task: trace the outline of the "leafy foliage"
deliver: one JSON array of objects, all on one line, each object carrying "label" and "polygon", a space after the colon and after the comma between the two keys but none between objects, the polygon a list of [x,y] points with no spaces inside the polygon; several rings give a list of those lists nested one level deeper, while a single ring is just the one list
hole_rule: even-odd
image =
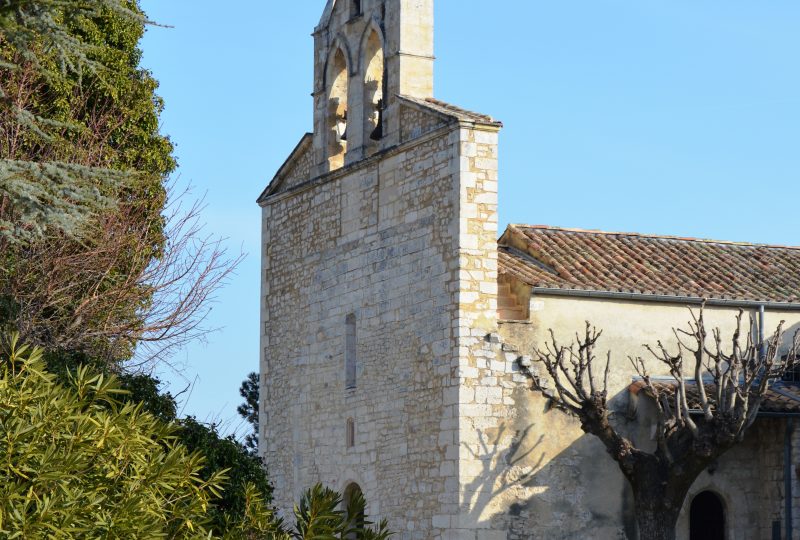
[{"label": "leafy foliage", "polygon": [[[139,373],[121,373],[118,377],[121,387],[128,393],[120,397],[122,401],[140,404],[144,410],[164,422],[173,422],[177,416],[177,405],[175,399],[169,392],[163,393],[160,388],[161,380],[150,375]],[[180,437],[180,430],[176,435]]]},{"label": "leafy foliage", "polygon": [[179,420],[180,429],[176,432],[182,443],[191,451],[200,452],[206,459],[200,474],[203,479],[210,479],[221,471],[227,471],[228,480],[225,491],[214,502],[214,507],[209,510],[212,528],[218,532],[228,530],[245,517],[249,509],[248,499],[257,496],[261,501],[272,502],[272,489],[261,460],[249,452],[233,436],[223,437],[218,433],[216,426],[202,424],[192,417]]},{"label": "leafy foliage", "polygon": [[[313,540],[352,538],[363,540],[384,540],[390,536],[384,521],[376,528],[364,517],[365,501],[360,495],[352,497],[346,512],[341,510],[341,495],[317,485],[306,493],[295,511],[297,527],[289,530],[270,508],[265,489],[241,474],[233,478],[220,466],[245,456],[252,460],[254,476],[260,465],[232,439],[219,440],[215,432],[190,419],[180,425],[163,422],[144,410],[141,404],[120,401],[126,394],[115,377],[95,374],[88,368],[79,368],[65,385],[46,370],[41,350],[20,345],[16,337],[6,340],[0,360],[0,456],[0,534],[5,538],[53,538],[69,540],[83,538],[142,538],[250,540],[255,538]],[[230,498],[225,490],[226,485],[236,488]],[[202,447],[204,452],[192,450],[192,446]],[[231,511],[230,500],[238,510]],[[186,447],[178,440],[189,441]]]},{"label": "leafy foliage", "polygon": [[27,348],[12,337],[0,362],[0,452],[4,457],[0,466],[0,533],[7,538],[202,538],[206,536],[206,512],[213,498],[219,495],[226,474],[220,472],[204,480],[199,473],[205,461],[200,453],[191,453],[176,442],[175,427],[162,422],[132,403],[122,404],[117,400],[122,391],[114,377],[93,374],[86,368],[78,369],[69,385],[61,385],[44,368],[41,351]]},{"label": "leafy foliage", "polygon": [[253,453],[258,452],[259,430],[259,415],[260,397],[259,374],[252,371],[242,383],[239,391],[245,402],[237,407],[237,411],[241,417],[245,419],[250,425],[252,430],[245,438],[245,447]]},{"label": "leafy foliage", "polygon": [[393,534],[388,530],[387,521],[382,521],[376,528],[370,527],[374,524],[368,520],[365,513],[366,501],[360,493],[354,494],[347,503],[346,511],[341,509],[343,500],[342,496],[337,492],[318,484],[306,492],[294,510],[296,524],[295,529],[287,533],[288,537],[298,540],[332,540],[346,538],[352,538],[358,540],[385,540]]},{"label": "leafy foliage", "polygon": [[[209,509],[209,529],[219,533],[236,529],[241,523],[253,518],[253,504],[263,504],[266,508],[272,501],[272,489],[265,469],[258,458],[232,437],[222,437],[214,425],[206,425],[191,417],[178,420],[176,399],[169,393],[162,392],[160,379],[148,374],[123,372],[116,375],[119,386],[125,393],[116,396],[120,403],[129,403],[139,407],[163,422],[176,424],[174,438],[192,452],[198,452],[203,456],[204,462],[198,473],[202,479],[208,480],[223,472],[227,479],[224,491],[213,499],[214,506]],[[47,369],[60,380],[67,384],[74,376],[75,365],[89,366],[91,370],[111,377],[115,372],[104,362],[79,353],[47,353],[45,357]]]}]

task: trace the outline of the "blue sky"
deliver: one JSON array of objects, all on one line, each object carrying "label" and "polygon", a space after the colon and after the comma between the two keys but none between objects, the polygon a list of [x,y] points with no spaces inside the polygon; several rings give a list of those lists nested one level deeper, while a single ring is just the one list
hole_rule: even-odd
[{"label": "blue sky", "polygon": [[[800,245],[800,31],[800,3],[795,0],[502,0],[436,0],[436,97],[504,121],[500,150],[500,227],[510,222],[665,234],[793,245]],[[208,0],[141,0],[151,18],[172,28],[150,28],[143,43],[144,63],[161,82],[160,94],[167,100],[162,129],[176,142],[182,183],[191,182],[197,195],[207,195],[206,230],[227,238],[231,249],[249,254],[228,286],[219,293],[209,324],[223,329],[174,358],[183,371],[161,370],[175,392],[193,383],[193,389],[180,397],[186,414],[224,422],[228,431],[237,429],[238,383],[258,365],[260,214],[254,200],[312,122],[312,31],[324,7],[324,0],[238,0],[222,3]]]}]

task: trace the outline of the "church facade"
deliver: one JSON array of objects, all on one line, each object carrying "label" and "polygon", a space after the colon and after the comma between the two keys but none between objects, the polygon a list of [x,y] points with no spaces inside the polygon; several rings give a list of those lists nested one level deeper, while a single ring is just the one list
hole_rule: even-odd
[{"label": "church facade", "polygon": [[[767,321],[800,325],[800,249],[511,225],[500,237],[497,216],[499,121],[434,99],[433,0],[330,0],[314,33],[314,130],[302,139],[257,201],[262,209],[261,448],[275,488],[276,504],[287,515],[301,491],[319,481],[347,493],[358,489],[367,497],[370,517],[385,518],[402,539],[636,538],[632,504],[624,478],[598,442],[583,434],[576,420],[548,406],[548,396],[533,391],[518,362],[553,329],[567,339],[588,320],[607,331],[604,347],[614,351],[615,361],[611,386],[620,427],[642,446],[650,445],[648,416],[631,410],[637,400],[627,356],[686,322],[686,305],[709,297],[709,318],[728,330],[738,309],[764,313]],[[681,535],[689,539],[691,504],[710,493],[719,504],[726,538],[781,538],[800,524],[800,489],[794,464],[800,462],[800,429],[793,430],[793,418],[800,415],[800,399],[787,382],[785,395],[754,427],[751,436],[699,479],[681,519]]]}]

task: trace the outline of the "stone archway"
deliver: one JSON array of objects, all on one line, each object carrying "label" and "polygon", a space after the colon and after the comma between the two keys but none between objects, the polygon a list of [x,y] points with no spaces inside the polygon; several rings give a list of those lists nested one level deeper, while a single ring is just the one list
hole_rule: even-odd
[{"label": "stone archway", "polygon": [[703,491],[693,498],[690,508],[690,540],[725,540],[725,520],[726,520],[724,503],[720,497],[712,491]]},{"label": "stone archway", "polygon": [[[350,483],[345,489],[343,495],[342,503],[344,511],[347,512],[354,497],[361,497],[363,500],[363,493],[359,485],[355,483]],[[363,526],[366,518],[363,507],[355,518],[355,524],[358,526]],[[350,535],[346,538],[355,540],[356,536],[354,535]]]}]

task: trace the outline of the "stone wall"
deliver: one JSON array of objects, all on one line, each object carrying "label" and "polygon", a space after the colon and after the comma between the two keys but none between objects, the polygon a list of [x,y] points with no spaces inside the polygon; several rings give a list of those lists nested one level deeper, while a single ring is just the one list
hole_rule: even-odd
[{"label": "stone wall", "polygon": [[[620,472],[597,440],[582,433],[576,420],[551,406],[519,370],[518,357],[542,342],[551,327],[566,340],[589,319],[605,328],[604,345],[615,353],[610,389],[619,427],[644,446],[648,444],[649,425],[626,420],[627,390],[633,374],[626,357],[689,319],[684,307],[666,304],[539,297],[511,313],[525,321],[498,323],[497,210],[499,125],[486,117],[425,100],[433,96],[433,0],[362,0],[360,13],[346,0],[329,0],[320,25],[315,30],[314,135],[305,137],[260,200],[263,213],[261,447],[275,488],[276,504],[286,516],[303,490],[319,481],[342,491],[355,482],[365,494],[372,518],[386,518],[402,540],[605,539],[633,537],[632,497]],[[771,538],[772,521],[783,520],[783,420],[760,420],[743,444],[722,458],[713,474],[704,474],[692,490],[712,489],[722,494],[729,509],[731,539]],[[368,77],[383,78],[383,136],[378,142],[368,139],[375,106],[367,92]],[[347,386],[345,360],[349,320],[355,321],[356,386]],[[380,41],[386,75],[370,75],[366,43]],[[730,331],[732,311],[710,308],[708,319]],[[506,300],[515,307],[528,291],[509,282]],[[793,478],[794,496],[800,504],[800,484]],[[348,81],[344,92],[331,81]],[[348,425],[354,425],[354,440],[348,440]],[[685,512],[680,535],[687,536]],[[793,436],[800,444],[800,425]],[[793,517],[800,529],[800,510]]]},{"label": "stone wall", "polygon": [[778,521],[783,533],[784,438],[785,419],[764,418],[757,421],[741,445],[733,448],[721,459],[713,473],[705,472],[699,477],[688,494],[678,525],[679,539],[689,539],[689,509],[692,499],[698,494],[707,490],[715,493],[723,500],[728,518],[727,533],[730,540],[772,539],[773,522]]},{"label": "stone wall", "polygon": [[404,105],[401,109],[401,119],[400,123],[401,137],[401,141],[404,142],[415,139],[419,137],[432,132],[446,124],[445,120],[426,111]]},{"label": "stone wall", "polygon": [[314,164],[314,155],[312,149],[309,144],[306,148],[302,149],[297,156],[294,156],[294,161],[291,167],[285,172],[285,176],[282,187],[285,191],[291,189],[311,179],[311,175]]},{"label": "stone wall", "polygon": [[[306,184],[291,192],[278,192],[262,201],[264,246],[262,394],[264,398],[262,447],[276,491],[276,503],[286,514],[302,490],[319,481],[339,489],[357,482],[370,503],[370,516],[389,518],[391,527],[407,539],[438,539],[449,526],[440,516],[458,516],[458,354],[462,328],[457,324],[460,305],[488,320],[497,305],[488,295],[496,282],[496,129],[466,128],[451,120],[450,125]],[[357,319],[358,388],[345,389],[345,318],[352,313]],[[355,447],[346,447],[347,419],[356,421]]]}]

